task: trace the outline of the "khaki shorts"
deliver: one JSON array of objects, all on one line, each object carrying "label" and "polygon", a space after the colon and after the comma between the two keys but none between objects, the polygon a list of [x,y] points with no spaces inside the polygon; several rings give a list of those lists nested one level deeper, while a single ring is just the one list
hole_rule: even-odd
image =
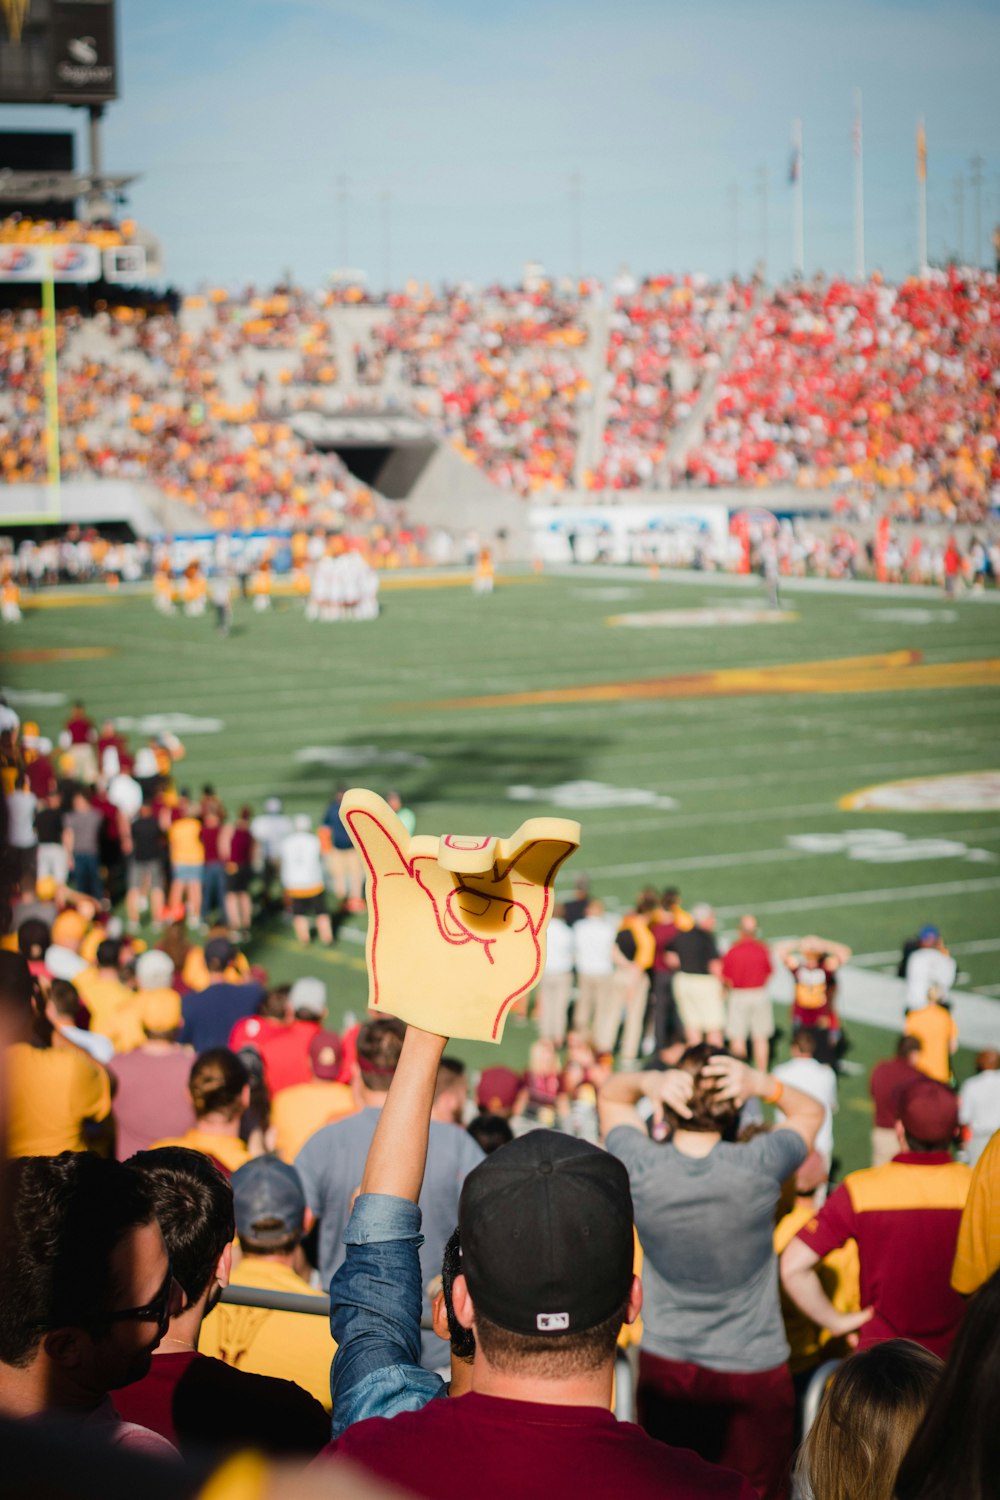
[{"label": "khaki shorts", "polygon": [[673,977],[673,992],[680,1018],[685,1029],[704,1033],[711,1031],[723,1032],[725,1027],[725,1014],[721,981],[711,975],[690,974],[676,971]]},{"label": "khaki shorts", "polygon": [[726,1031],[730,1041],[746,1042],[748,1036],[756,1039],[770,1039],[774,1030],[773,1010],[767,986],[761,987],[734,989],[729,993]]}]

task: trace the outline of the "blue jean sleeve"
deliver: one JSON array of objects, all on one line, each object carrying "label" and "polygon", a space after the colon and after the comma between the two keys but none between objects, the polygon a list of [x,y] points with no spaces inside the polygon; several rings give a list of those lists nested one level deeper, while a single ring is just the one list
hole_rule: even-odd
[{"label": "blue jean sleeve", "polygon": [[331,1369],[332,1431],[335,1438],[356,1421],[373,1416],[417,1409],[444,1392],[444,1382],[420,1366],[422,1291],[419,1250],[423,1242],[420,1207],[410,1201],[385,1195],[366,1194],[357,1199],[344,1235],[347,1256],[331,1280],[331,1331],[338,1348]]}]

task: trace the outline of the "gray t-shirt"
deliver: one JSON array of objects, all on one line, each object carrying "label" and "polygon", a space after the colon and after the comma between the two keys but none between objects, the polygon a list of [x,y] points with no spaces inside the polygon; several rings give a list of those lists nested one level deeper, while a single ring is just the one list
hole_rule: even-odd
[{"label": "gray t-shirt", "polygon": [[[379,1108],[369,1107],[355,1115],[321,1128],[304,1144],[294,1163],[303,1183],[308,1204],[319,1221],[319,1270],[324,1290],[345,1257],[343,1235],[350,1215],[352,1196],[361,1183],[367,1156],[380,1114]],[[431,1121],[425,1174],[420,1199],[424,1242],[420,1250],[421,1276],[425,1291],[424,1314],[430,1314],[430,1300],[425,1293],[428,1282],[441,1273],[444,1246],[457,1225],[459,1196],[466,1175],[485,1157],[483,1151],[460,1126]],[[433,1333],[423,1335],[423,1362],[433,1369],[447,1364],[447,1349]]]},{"label": "gray t-shirt", "polygon": [[632,1127],[617,1127],[608,1135],[607,1148],[628,1168],[638,1235],[644,1252],[643,1350],[664,1358],[694,1363],[708,1369],[735,1372],[757,1372],[783,1364],[789,1353],[780,1308],[776,1257],[773,1248],[774,1213],[782,1182],[797,1169],[808,1153],[799,1134],[786,1128],[758,1136],[746,1144],[719,1143],[703,1159],[686,1156],[669,1143],[659,1144]]}]

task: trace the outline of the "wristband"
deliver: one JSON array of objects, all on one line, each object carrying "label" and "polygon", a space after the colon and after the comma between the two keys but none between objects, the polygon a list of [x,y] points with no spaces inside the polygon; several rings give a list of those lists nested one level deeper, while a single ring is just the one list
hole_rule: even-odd
[{"label": "wristband", "polygon": [[770,1105],[778,1105],[783,1097],[784,1091],[784,1084],[779,1080],[775,1080],[772,1092],[764,1097],[764,1102]]}]

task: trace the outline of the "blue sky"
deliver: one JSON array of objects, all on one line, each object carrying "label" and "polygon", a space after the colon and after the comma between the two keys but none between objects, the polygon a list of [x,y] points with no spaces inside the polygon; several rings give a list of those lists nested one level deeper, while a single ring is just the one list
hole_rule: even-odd
[{"label": "blue sky", "polygon": [[[1000,3],[977,0],[726,0],[503,0],[169,0],[119,0],[123,98],[106,111],[105,150],[109,169],[143,173],[129,207],[163,241],[167,276],[177,284],[267,282],[289,269],[302,284],[317,285],[347,256],[381,286],[388,266],[393,279],[515,279],[528,258],[559,274],[575,269],[570,177],[579,173],[582,267],[607,278],[623,262],[635,270],[707,270],[750,269],[763,250],[758,170],[768,173],[768,273],[781,277],[791,265],[790,121],[803,118],[806,270],[850,271],[853,256],[851,124],[853,89],[864,93],[867,261],[895,279],[916,267],[915,123],[926,117],[930,254],[937,259],[958,246],[955,177],[965,176],[965,250],[975,250],[969,158],[984,157],[983,256],[1000,213]],[[0,109],[0,128],[66,128],[81,117],[71,110]],[[338,178],[347,178],[347,236]],[[733,187],[739,191],[738,245],[733,222]]]}]

